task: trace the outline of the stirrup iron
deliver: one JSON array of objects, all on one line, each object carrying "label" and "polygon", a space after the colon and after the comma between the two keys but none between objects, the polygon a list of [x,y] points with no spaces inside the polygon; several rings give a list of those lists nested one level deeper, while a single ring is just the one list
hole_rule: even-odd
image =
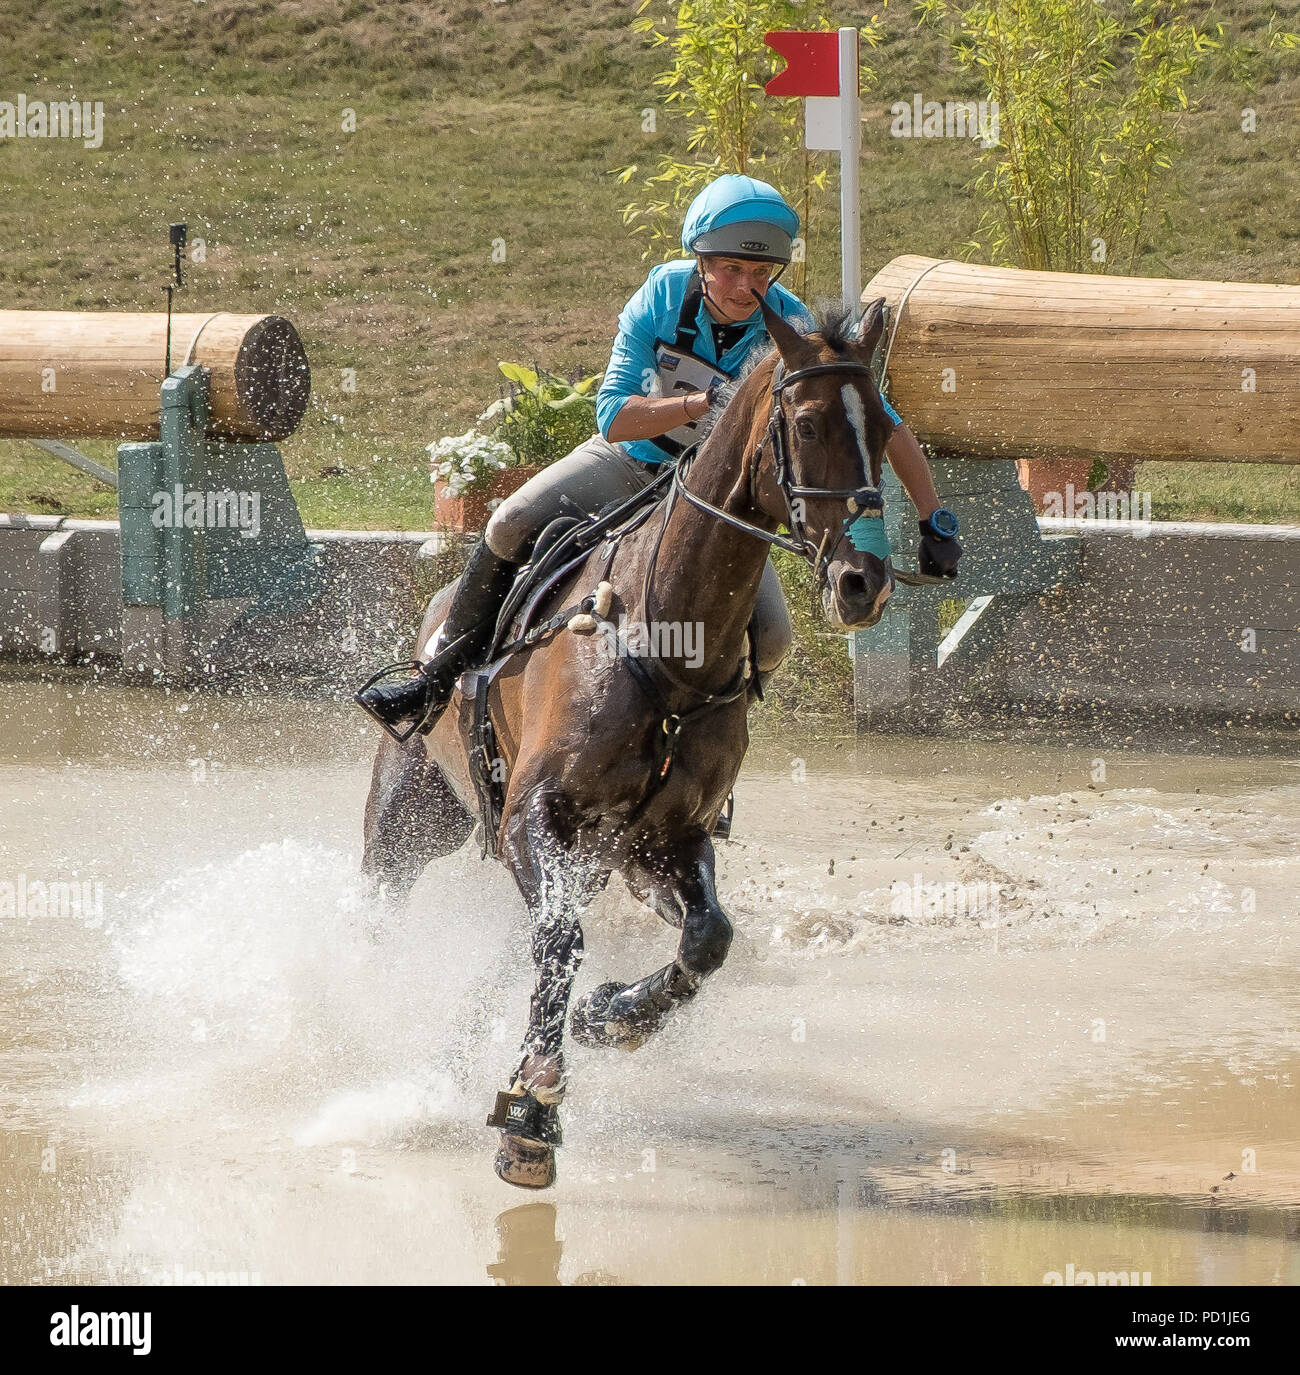
[{"label": "stirrup iron", "polygon": [[353,695],[354,702],[382,727],[387,734],[400,744],[404,744],[419,731],[428,715],[427,709],[415,714],[408,729],[402,730],[386,721],[363,699],[366,692],[386,679],[402,673],[409,673],[414,670],[423,673],[424,665],[420,660],[395,662],[382,668],[370,677]]}]

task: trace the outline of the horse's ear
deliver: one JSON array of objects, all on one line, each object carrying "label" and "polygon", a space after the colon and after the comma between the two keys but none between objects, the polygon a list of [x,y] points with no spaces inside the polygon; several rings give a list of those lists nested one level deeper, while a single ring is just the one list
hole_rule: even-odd
[{"label": "horse's ear", "polygon": [[770,307],[762,295],[755,290],[754,294],[761,310],[766,330],[776,348],[787,371],[794,371],[816,357],[816,350],[807,337],[799,333],[783,317]]},{"label": "horse's ear", "polygon": [[874,352],[883,332],[885,302],[885,298],[877,298],[866,307],[859,321],[850,334],[850,339],[864,349],[869,355]]}]

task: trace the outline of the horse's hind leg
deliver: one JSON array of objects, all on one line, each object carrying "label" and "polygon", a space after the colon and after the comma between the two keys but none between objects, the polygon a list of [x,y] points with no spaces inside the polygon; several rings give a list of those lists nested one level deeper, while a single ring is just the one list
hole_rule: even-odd
[{"label": "horse's hind leg", "polygon": [[518,883],[529,911],[535,983],[521,1061],[507,1092],[500,1094],[488,1124],[502,1128],[494,1169],[504,1181],[523,1187],[545,1188],[555,1181],[555,1149],[561,1142],[557,1109],[566,1089],[562,1039],[573,983],[584,949],[579,913],[606,884],[608,871],[576,861],[560,822],[558,798],[539,790],[509,817],[504,834],[503,859]]},{"label": "horse's hind leg", "polygon": [[659,1030],[676,1007],[694,996],[704,978],[723,964],[734,932],[716,894],[713,847],[708,837],[701,831],[686,839],[672,854],[663,856],[655,871],[666,880],[682,911],[681,936],[675,961],[632,985],[605,983],[581,998],[573,1009],[571,1034],[580,1044],[634,1049]]},{"label": "horse's hind leg", "polygon": [[439,767],[428,759],[422,739],[416,736],[402,744],[385,735],[375,761],[364,821],[364,851],[362,870],[389,903],[400,907],[428,863],[458,848],[473,831],[474,820],[457,799]]}]

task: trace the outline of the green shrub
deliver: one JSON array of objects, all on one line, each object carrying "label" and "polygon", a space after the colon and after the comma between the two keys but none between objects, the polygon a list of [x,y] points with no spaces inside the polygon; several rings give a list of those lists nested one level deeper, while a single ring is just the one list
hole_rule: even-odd
[{"label": "green shrub", "polygon": [[1220,41],[1194,24],[1187,0],[1138,0],[1112,7],[1094,0],[1038,0],[1031,6],[1011,0],[920,0],[919,14],[948,32],[958,64],[980,76],[997,108],[997,134],[983,150],[976,188],[990,205],[977,241],[966,246],[971,251],[1021,268],[1074,272],[1133,271],[1148,225],[1169,185],[1192,85]]},{"label": "green shrub", "polygon": [[510,384],[510,392],[484,411],[479,422],[496,422],[492,432],[493,438],[509,446],[521,466],[545,466],[563,457],[597,432],[595,390],[600,374],[568,380],[540,368],[530,369],[514,363],[500,363],[499,368]]}]

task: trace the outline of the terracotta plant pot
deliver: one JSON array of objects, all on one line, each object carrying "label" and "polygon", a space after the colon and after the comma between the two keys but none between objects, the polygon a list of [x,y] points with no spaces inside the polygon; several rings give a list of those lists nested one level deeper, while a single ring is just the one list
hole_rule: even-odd
[{"label": "terracotta plant pot", "polygon": [[460,532],[482,533],[495,505],[519,489],[533,476],[541,470],[539,466],[513,466],[498,472],[488,481],[476,483],[459,498],[451,495],[444,480],[434,479],[434,515],[436,525],[440,528]]},{"label": "terracotta plant pot", "polygon": [[[1017,474],[1021,487],[1030,494],[1036,512],[1041,514],[1048,505],[1048,493],[1054,494],[1061,502],[1067,499],[1067,488],[1072,487],[1075,494],[1088,492],[1088,478],[1094,465],[1091,458],[1070,457],[1016,459]],[[1105,456],[1108,473],[1102,489],[1109,492],[1126,492],[1133,486],[1137,459]]]}]

